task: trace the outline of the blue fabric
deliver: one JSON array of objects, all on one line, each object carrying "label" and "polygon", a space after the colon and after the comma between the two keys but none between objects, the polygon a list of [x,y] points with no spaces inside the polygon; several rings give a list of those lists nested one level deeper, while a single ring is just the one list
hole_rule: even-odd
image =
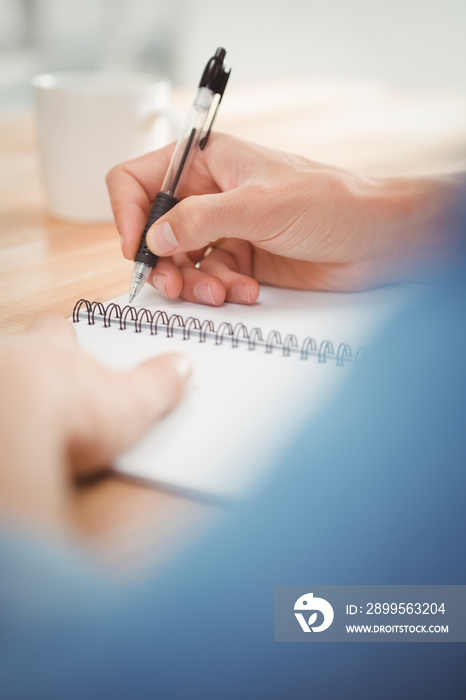
[{"label": "blue fabric", "polygon": [[[0,601],[11,601],[3,612],[0,632],[6,661],[1,667],[0,696],[7,698],[129,698],[134,699],[209,698],[325,699],[466,698],[465,645],[444,643],[360,644],[279,644],[273,642],[273,591],[276,584],[465,584],[466,390],[466,285],[461,270],[429,293],[424,301],[385,332],[365,369],[355,375],[352,383],[327,412],[311,425],[279,459],[281,467],[271,482],[158,576],[122,596],[91,577],[91,573],[63,577],[63,557],[46,556],[41,569],[55,584],[55,600],[75,598],[73,605],[61,606],[57,624],[48,625],[33,581],[40,566],[26,548],[1,547],[11,560],[18,556],[31,585],[24,585],[15,600],[13,579],[0,580]],[[31,612],[20,617],[25,598]]]}]

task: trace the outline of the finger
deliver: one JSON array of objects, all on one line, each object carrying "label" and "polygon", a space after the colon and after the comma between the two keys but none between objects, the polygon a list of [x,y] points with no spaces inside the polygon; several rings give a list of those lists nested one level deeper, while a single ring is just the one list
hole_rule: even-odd
[{"label": "finger", "polygon": [[225,250],[215,248],[210,255],[203,259],[200,264],[200,270],[206,272],[219,279],[225,287],[226,293],[226,301],[235,303],[252,304],[258,299],[260,289],[256,280],[237,271],[238,266],[234,256]]},{"label": "finger", "polygon": [[189,260],[189,264],[185,264],[181,269],[183,276],[183,288],[180,296],[185,301],[204,304],[212,306],[219,306],[225,301],[226,295],[226,290],[225,286],[221,280],[195,267],[194,263]]},{"label": "finger", "polygon": [[236,271],[251,277],[255,277],[253,264],[255,248],[249,242],[237,239],[226,238],[216,242],[214,250],[219,250],[226,251],[232,258],[236,265]]},{"label": "finger", "polygon": [[[156,195],[160,190],[175,147],[173,143],[164,148],[116,166],[110,170],[106,177],[106,181],[116,225],[121,238],[121,245],[124,256],[129,259],[134,259],[149,212]],[[191,167],[183,187],[184,196],[195,194],[218,192],[219,190],[216,180],[205,162],[204,152],[202,152]]]},{"label": "finger", "polygon": [[152,202],[160,188],[174,148],[174,143],[169,146],[112,168],[107,175],[106,181],[116,225],[121,238],[122,253],[129,259],[134,259]]},{"label": "finger", "polygon": [[87,415],[81,414],[80,424],[74,439],[71,443],[71,463],[76,474],[83,475],[93,469],[109,465],[117,455],[128,448],[157,420],[174,408],[181,401],[191,370],[190,363],[184,355],[174,353],[153,358],[143,363],[133,370],[126,372],[109,372],[103,381],[95,382],[94,405],[88,409]]},{"label": "finger", "polygon": [[148,279],[148,282],[163,295],[168,298],[173,299],[180,297],[183,287],[183,276],[181,271],[173,262],[171,258],[160,258]]},{"label": "finger", "polygon": [[190,362],[186,356],[180,353],[171,353],[151,359],[139,365],[129,375],[129,381],[134,383],[134,409],[132,413],[134,417],[133,423],[135,431],[144,430],[144,422],[146,427],[173,409],[181,399],[192,370]]},{"label": "finger", "polygon": [[[226,292],[224,285],[219,279],[198,269],[195,262],[199,255],[200,251],[197,251],[193,254],[182,253],[174,256],[170,260],[172,264],[176,267],[178,274],[182,274],[183,285],[179,297],[184,300],[195,303],[200,303],[215,306],[222,304],[225,300]],[[162,264],[162,259],[156,265]]]},{"label": "finger", "polygon": [[226,289],[222,282],[215,277],[198,270],[195,263],[188,254],[179,254],[173,258],[159,259],[155,268],[148,280],[161,294],[168,298],[180,298],[186,301],[216,306],[220,305],[226,298]]},{"label": "finger", "polygon": [[[156,266],[148,281],[167,298],[175,298],[179,296],[187,301],[219,306],[224,300],[236,303],[253,303],[257,300],[260,289],[256,281],[248,275],[242,273],[252,271],[252,253],[249,244],[241,241],[228,240],[222,243],[222,248],[214,248],[207,257],[203,259],[204,249],[185,254],[179,254],[171,258],[159,258]],[[197,273],[195,263],[200,260],[199,269]],[[240,269],[240,274],[234,274]]]},{"label": "finger", "polygon": [[191,366],[187,357],[179,353],[173,353],[152,358],[121,377],[123,391],[119,395],[124,398],[124,406],[121,405],[122,415],[118,417],[118,432],[121,436],[121,442],[120,449],[124,449],[143,433],[157,420],[173,409],[181,400],[188,380],[191,374]]},{"label": "finger", "polygon": [[147,234],[147,245],[155,255],[166,256],[197,249],[221,238],[234,238],[257,242],[270,233],[272,225],[269,202],[269,189],[257,184],[237,188],[232,191],[186,198],[174,207],[150,228]]}]

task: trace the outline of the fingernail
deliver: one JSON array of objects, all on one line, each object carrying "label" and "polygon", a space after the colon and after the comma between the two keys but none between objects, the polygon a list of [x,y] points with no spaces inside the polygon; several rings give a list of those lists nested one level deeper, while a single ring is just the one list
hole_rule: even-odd
[{"label": "fingernail", "polygon": [[162,255],[170,254],[172,252],[177,248],[178,244],[177,240],[169,223],[167,221],[159,224],[154,224],[147,233],[146,239],[149,247],[155,254]]},{"label": "fingernail", "polygon": [[125,237],[122,235],[120,235],[120,244],[122,252],[124,253],[125,241]]},{"label": "fingernail", "polygon": [[186,380],[191,376],[192,372],[192,367],[191,363],[185,355],[177,353],[174,353],[170,356],[176,371],[182,379]]},{"label": "fingernail", "polygon": [[152,282],[155,288],[159,291],[164,295],[166,296],[166,279],[167,279],[165,275],[158,273],[153,273],[152,278]]},{"label": "fingernail", "polygon": [[209,283],[198,283],[193,289],[193,293],[197,300],[203,303],[214,304],[214,301],[211,292]]},{"label": "fingernail", "polygon": [[235,284],[232,288],[232,296],[234,300],[243,303],[251,303],[250,292],[249,286],[242,284]]}]

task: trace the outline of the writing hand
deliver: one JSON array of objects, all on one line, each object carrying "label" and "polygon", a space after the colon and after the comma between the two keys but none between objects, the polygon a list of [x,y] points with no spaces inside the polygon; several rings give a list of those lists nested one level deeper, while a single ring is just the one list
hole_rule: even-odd
[{"label": "writing hand", "polygon": [[[260,283],[299,289],[355,291],[390,282],[412,279],[418,268],[438,257],[447,248],[443,215],[452,196],[450,178],[386,178],[366,177],[238,140],[225,135],[212,134],[207,149],[198,152],[187,174],[181,202],[154,224],[147,236],[148,247],[160,257],[148,281],[168,297],[217,305],[223,302],[252,303],[258,298]],[[171,146],[118,166],[108,173],[107,182],[124,255],[130,259],[134,258],[152,201],[159,190],[173,150]]]}]

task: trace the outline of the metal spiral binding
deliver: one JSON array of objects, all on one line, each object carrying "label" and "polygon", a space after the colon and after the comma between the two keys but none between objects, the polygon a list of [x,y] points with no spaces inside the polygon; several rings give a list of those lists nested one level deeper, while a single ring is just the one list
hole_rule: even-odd
[{"label": "metal spiral binding", "polygon": [[256,326],[249,331],[243,323],[237,323],[234,327],[228,322],[223,322],[216,329],[213,322],[207,319],[202,322],[198,318],[190,316],[186,320],[178,314],[167,315],[165,311],[159,310],[151,311],[145,308],[137,308],[127,305],[123,307],[115,303],[111,303],[105,307],[101,302],[91,302],[81,298],[74,306],[72,318],[74,323],[81,322],[80,314],[84,312],[88,324],[93,325],[98,321],[103,321],[104,328],[117,324],[120,330],[126,330],[130,324],[138,334],[147,328],[152,336],[162,332],[168,337],[173,337],[175,333],[181,333],[184,340],[191,340],[193,335],[200,342],[206,342],[206,338],[213,338],[216,345],[222,345],[225,340],[231,340],[231,348],[237,348],[240,343],[247,343],[249,350],[255,350],[260,347],[268,354],[281,350],[283,357],[298,356],[302,360],[307,360],[312,356],[321,364],[333,360],[337,366],[344,366],[348,364],[358,365],[367,351],[361,346],[354,355],[350,345],[342,342],[335,351],[333,343],[325,339],[318,344],[314,338],[306,337],[300,346],[295,335],[287,334],[283,341],[280,332],[272,330],[264,341],[262,330]]}]

